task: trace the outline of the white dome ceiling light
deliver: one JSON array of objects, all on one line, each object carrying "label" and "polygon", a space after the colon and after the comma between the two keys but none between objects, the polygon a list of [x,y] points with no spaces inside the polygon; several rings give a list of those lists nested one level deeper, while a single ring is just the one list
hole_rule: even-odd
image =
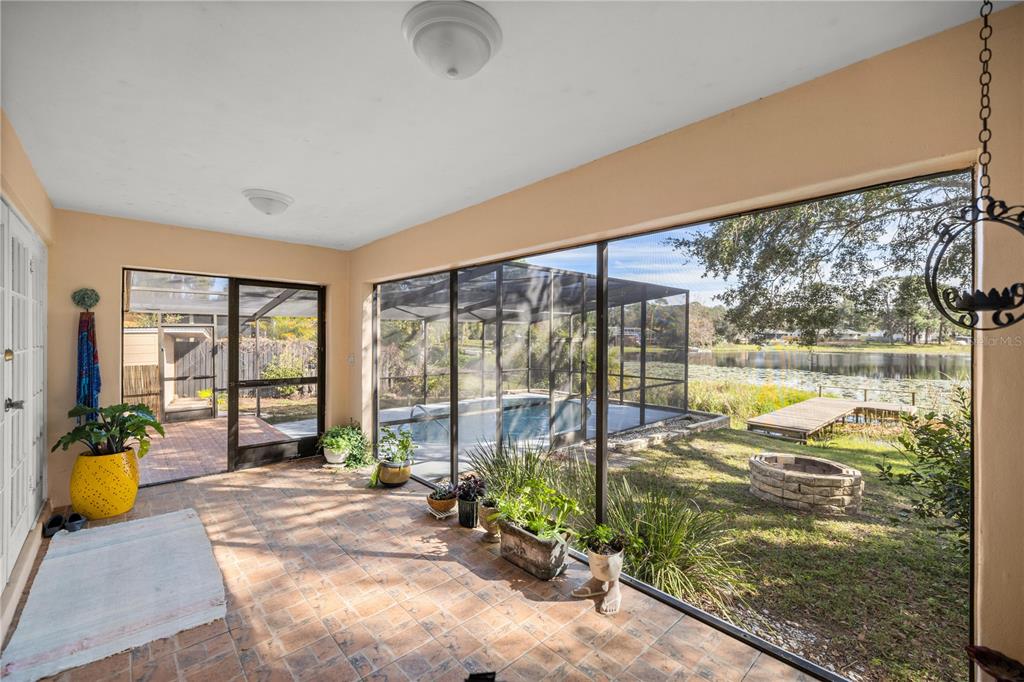
[{"label": "white dome ceiling light", "polygon": [[278,215],[284,212],[294,201],[292,197],[282,193],[264,189],[254,188],[243,189],[243,194],[255,209],[266,215]]},{"label": "white dome ceiling light", "polygon": [[403,34],[410,43],[419,59],[437,74],[448,79],[459,80],[468,78],[479,72],[501,47],[502,35],[500,27],[494,17],[481,7],[465,0],[429,0],[413,7],[406,15],[402,24]]}]

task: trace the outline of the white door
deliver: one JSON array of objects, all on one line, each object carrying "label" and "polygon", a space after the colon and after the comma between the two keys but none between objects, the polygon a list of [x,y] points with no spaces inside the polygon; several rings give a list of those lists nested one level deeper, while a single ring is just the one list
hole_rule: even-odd
[{"label": "white door", "polygon": [[0,442],[3,448],[0,469],[0,567],[5,585],[25,539],[41,507],[44,497],[45,451],[45,248],[28,226],[4,203],[2,207],[2,227],[0,231],[0,244],[3,250],[0,269],[0,313],[3,355],[0,376]]}]

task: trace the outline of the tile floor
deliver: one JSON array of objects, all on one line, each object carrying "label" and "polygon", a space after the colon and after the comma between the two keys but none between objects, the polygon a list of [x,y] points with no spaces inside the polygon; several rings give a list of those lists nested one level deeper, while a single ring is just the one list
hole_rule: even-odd
[{"label": "tile floor", "polygon": [[541,583],[497,555],[497,546],[481,543],[482,531],[462,529],[453,518],[439,522],[426,514],[425,488],[413,482],[398,490],[366,490],[367,472],[334,474],[323,470],[313,459],[143,489],[129,519],[194,507],[204,521],[225,580],[228,603],[227,618],[59,675],[59,682],[111,680],[211,680],[463,680],[471,671],[498,671],[498,680],[708,680],[760,682],[810,679],[775,660],[632,589],[624,589],[623,610],[613,618],[597,614],[594,601],[570,599],[568,592],[588,576],[586,567],[574,562],[564,577]]}]

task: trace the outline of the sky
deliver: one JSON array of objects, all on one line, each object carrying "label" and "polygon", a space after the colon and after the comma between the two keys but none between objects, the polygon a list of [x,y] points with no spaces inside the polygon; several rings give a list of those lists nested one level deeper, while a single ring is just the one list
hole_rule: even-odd
[{"label": "sky", "polygon": [[[610,277],[639,281],[691,290],[691,300],[707,305],[722,305],[713,298],[727,287],[726,280],[703,276],[703,266],[683,258],[682,254],[666,244],[666,240],[684,233],[691,235],[696,231],[710,232],[710,227],[707,223],[610,242],[608,253]],[[526,258],[527,263],[592,274],[596,274],[596,258],[594,245]]]}]

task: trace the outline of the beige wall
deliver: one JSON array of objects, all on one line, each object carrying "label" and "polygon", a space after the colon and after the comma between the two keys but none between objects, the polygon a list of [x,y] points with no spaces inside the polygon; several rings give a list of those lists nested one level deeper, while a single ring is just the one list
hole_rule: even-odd
[{"label": "beige wall", "polygon": [[[361,348],[359,381],[351,384],[350,404],[361,405],[364,424],[370,424],[370,357],[369,296],[373,282],[669,225],[673,225],[931,172],[969,167],[977,154],[977,25],[972,23],[890,52],[467,209],[409,229],[351,252],[351,346]],[[977,602],[979,642],[1024,658],[1024,506],[1024,421],[1019,416],[1024,378],[1024,348],[987,344],[976,355],[978,574]],[[994,14],[993,106],[995,194],[1024,204],[1024,5]],[[993,231],[986,240],[980,271],[985,282],[1020,281],[1024,243],[1017,235]],[[1024,326],[1003,333],[983,335],[986,344],[1024,334]]]},{"label": "beige wall", "polygon": [[52,243],[53,207],[14,129],[7,118],[4,111],[0,108],[0,186],[4,195],[22,214],[32,225],[40,237],[47,243]]},{"label": "beige wall", "polygon": [[[976,25],[967,25],[876,57],[773,96],[673,132],[538,183],[346,253],[53,209],[7,121],[3,119],[3,190],[50,243],[49,439],[53,442],[68,424],[61,416],[74,401],[75,313],[69,297],[74,288],[89,285],[100,292],[98,341],[105,382],[103,402],[118,398],[120,269],[129,266],[324,283],[328,285],[328,414],[332,422],[351,414],[370,420],[369,298],[372,282],[692,221],[971,164],[976,154]],[[1024,332],[1019,326],[1001,334],[986,334],[976,355],[978,575],[977,602],[979,641],[1024,659],[1024,510],[1019,493],[1024,487],[1024,423],[1018,412],[1024,379],[1024,349],[1014,343]],[[1024,5],[994,14],[994,191],[1008,201],[1024,202]],[[986,236],[979,272],[986,284],[1019,280],[1024,249],[1017,236],[994,231]],[[65,502],[70,455],[51,455],[50,482],[54,503]],[[356,353],[355,366],[346,363],[349,352]]]},{"label": "beige wall", "polygon": [[[71,424],[64,416],[75,401],[76,336],[78,312],[69,297],[77,287],[94,287],[102,298],[95,309],[102,380],[101,404],[109,404],[120,400],[122,267],[136,267],[319,284],[327,286],[327,414],[329,423],[339,422],[349,414],[348,313],[348,254],[339,251],[56,209],[53,241],[49,251],[48,439],[52,444]],[[69,451],[50,454],[49,491],[53,505],[67,504],[70,470],[74,457]]]}]

